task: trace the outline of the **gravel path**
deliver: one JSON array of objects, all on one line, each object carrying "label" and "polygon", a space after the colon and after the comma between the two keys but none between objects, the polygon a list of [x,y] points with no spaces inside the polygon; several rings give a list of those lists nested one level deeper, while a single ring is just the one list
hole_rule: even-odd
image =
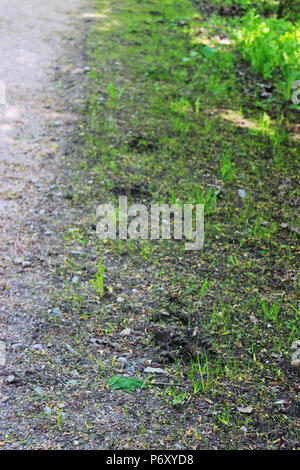
[{"label": "gravel path", "polygon": [[[46,276],[47,252],[51,237],[43,220],[49,208],[43,207],[47,197],[46,192],[56,180],[58,170],[54,163],[60,153],[67,138],[73,131],[78,117],[72,106],[83,91],[84,73],[82,52],[80,46],[93,18],[91,0],[38,0],[2,0],[0,6],[0,78],[6,89],[6,104],[0,104],[0,447],[12,448],[21,446],[20,435],[25,440],[27,422],[16,419],[24,414],[24,402],[26,367],[20,355],[25,346],[34,345],[37,321],[30,313],[49,302]],[[70,76],[67,90],[59,81],[59,76],[66,73]]]}]

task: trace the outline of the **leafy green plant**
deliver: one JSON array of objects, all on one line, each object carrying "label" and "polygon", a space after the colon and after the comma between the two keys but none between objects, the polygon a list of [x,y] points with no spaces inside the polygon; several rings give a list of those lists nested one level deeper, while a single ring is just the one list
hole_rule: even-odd
[{"label": "leafy green plant", "polygon": [[112,390],[123,390],[129,393],[133,394],[136,389],[148,388],[147,387],[147,385],[142,381],[134,378],[118,376],[113,376],[109,381],[108,383],[110,386]]},{"label": "leafy green plant", "polygon": [[276,69],[280,70],[284,79],[287,80],[293,70],[298,70],[300,63],[300,50],[299,23],[294,24],[284,19],[272,18],[263,18],[257,14],[255,10],[252,9],[243,17],[240,30],[235,34],[238,49],[245,60],[250,62],[256,72],[260,72],[265,79],[270,78]]},{"label": "leafy green plant", "polygon": [[200,192],[199,188],[195,184],[194,189],[194,201],[192,201],[196,204],[202,204],[204,205],[204,209],[205,215],[209,215],[212,211],[213,207],[216,205],[217,197],[219,193],[219,189],[214,191],[211,187],[208,191],[204,191]]}]

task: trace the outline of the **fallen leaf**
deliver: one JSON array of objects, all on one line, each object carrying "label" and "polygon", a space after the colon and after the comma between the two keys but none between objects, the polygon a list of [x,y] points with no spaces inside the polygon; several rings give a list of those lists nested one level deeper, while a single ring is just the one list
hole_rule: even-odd
[{"label": "fallen leaf", "polygon": [[108,382],[111,387],[112,390],[123,390],[129,393],[133,394],[136,389],[143,388],[147,388],[147,387],[143,381],[134,378],[118,376],[114,376]]}]

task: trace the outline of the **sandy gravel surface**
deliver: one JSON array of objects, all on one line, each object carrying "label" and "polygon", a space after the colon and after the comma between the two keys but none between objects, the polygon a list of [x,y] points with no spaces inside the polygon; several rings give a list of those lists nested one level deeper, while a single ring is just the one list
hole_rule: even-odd
[{"label": "sandy gravel surface", "polygon": [[56,85],[53,81],[54,72],[59,65],[66,65],[69,58],[68,54],[77,23],[84,20],[89,10],[84,10],[89,2],[85,0],[67,0],[63,2],[54,0],[46,1],[29,0],[25,2],[18,0],[2,0],[0,6],[0,78],[6,85],[6,105],[0,106],[0,148],[1,182],[0,205],[1,226],[7,224],[7,217],[12,208],[18,212],[24,201],[26,188],[32,191],[46,174],[42,157],[53,145],[55,135],[50,135],[48,125],[62,118],[56,107],[55,98]]},{"label": "sandy gravel surface", "polygon": [[[18,429],[29,427],[23,419],[17,425],[16,416],[22,416],[23,402],[21,389],[7,385],[22,385],[18,378],[25,375],[21,361],[16,358],[23,346],[34,343],[34,321],[30,315],[37,307],[48,303],[46,272],[42,273],[51,236],[42,220],[49,209],[44,207],[47,196],[46,192],[55,182],[58,170],[54,163],[60,153],[66,139],[74,130],[78,116],[71,106],[82,100],[84,65],[80,47],[89,29],[93,14],[92,0],[25,0],[1,0],[0,7],[0,78],[6,87],[6,104],[0,104],[0,405],[0,447],[19,447],[12,435],[18,435]],[[60,84],[58,74],[68,73],[70,77],[67,89]]]}]

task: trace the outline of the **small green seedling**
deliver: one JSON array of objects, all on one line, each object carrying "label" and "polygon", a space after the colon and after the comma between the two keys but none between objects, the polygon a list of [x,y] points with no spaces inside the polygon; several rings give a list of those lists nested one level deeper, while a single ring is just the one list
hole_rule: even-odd
[{"label": "small green seedling", "polygon": [[96,292],[100,294],[100,297],[103,297],[104,293],[104,273],[106,268],[102,265],[103,261],[102,259],[99,264],[99,268],[97,273],[96,276],[96,280],[92,279],[91,282]]}]

